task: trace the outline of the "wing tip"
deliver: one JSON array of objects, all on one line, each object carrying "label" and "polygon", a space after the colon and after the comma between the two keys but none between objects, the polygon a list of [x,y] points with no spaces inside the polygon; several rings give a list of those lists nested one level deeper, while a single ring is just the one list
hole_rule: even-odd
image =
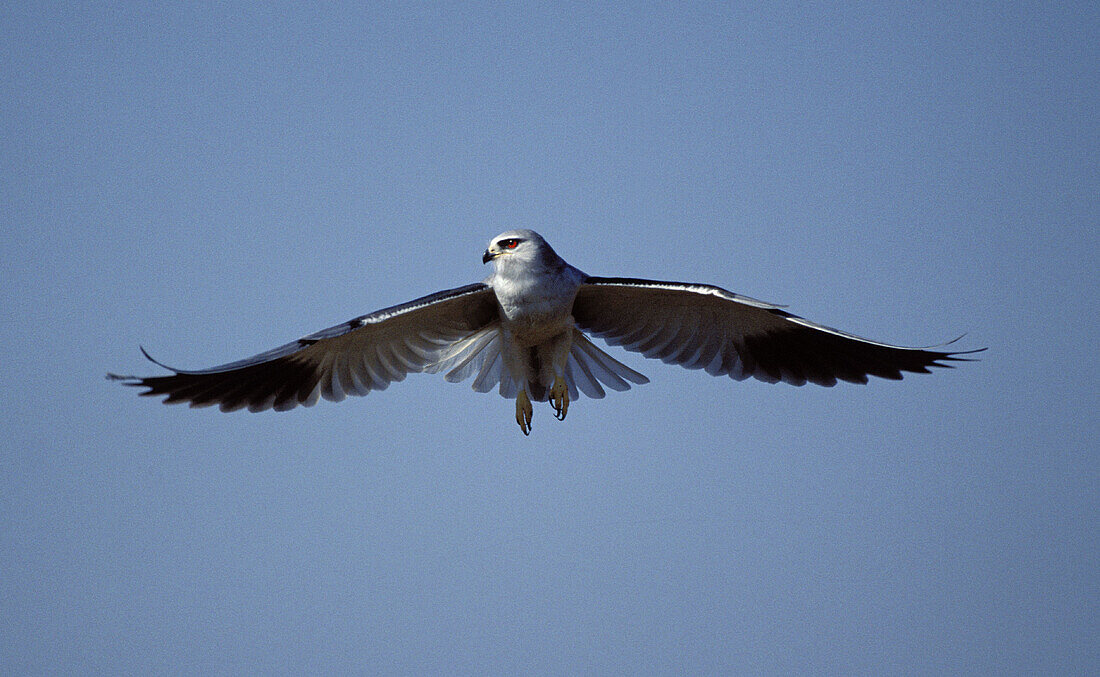
[{"label": "wing tip", "polygon": [[[941,362],[976,362],[981,360],[975,357],[962,357],[968,355],[973,355],[987,351],[989,347],[982,347],[961,351],[953,351],[949,352],[937,351],[937,355],[928,366],[947,368],[954,368],[953,364],[941,364]],[[943,345],[951,345],[963,337],[961,336]]]},{"label": "wing tip", "polygon": [[167,365],[153,358],[145,348],[141,345],[139,345],[139,349],[145,358],[149,361],[161,367],[178,374],[182,371]]},{"label": "wing tip", "polygon": [[[988,350],[988,346],[979,348],[961,351],[936,351],[943,354],[945,358],[960,355],[964,355],[978,353]],[[967,336],[967,333],[963,333],[955,338],[940,344],[929,346],[924,349],[940,348],[953,345]],[[965,361],[972,361],[968,358],[960,358]]]},{"label": "wing tip", "polygon": [[[118,382],[122,385],[130,387],[136,387],[149,386],[145,382],[147,378],[131,375],[125,375],[108,372],[105,376],[106,380],[114,382]],[[140,393],[142,396],[148,393]]]},{"label": "wing tip", "polygon": [[[142,377],[131,375],[124,375],[111,372],[107,372],[105,378],[110,381],[120,382],[123,385],[135,387],[147,386],[146,380],[150,377]],[[139,349],[143,356],[149,361],[176,374],[180,374],[182,371],[169,366],[153,358],[143,346],[139,344]],[[146,395],[151,393],[140,393]]]}]

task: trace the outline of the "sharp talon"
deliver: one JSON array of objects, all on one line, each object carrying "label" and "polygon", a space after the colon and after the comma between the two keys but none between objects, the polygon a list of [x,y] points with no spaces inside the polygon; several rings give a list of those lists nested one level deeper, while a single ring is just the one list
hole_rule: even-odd
[{"label": "sharp talon", "polygon": [[555,413],[555,417],[559,420],[563,420],[566,416],[569,404],[569,392],[565,381],[563,377],[557,376],[551,389],[550,396],[550,401]]},{"label": "sharp talon", "polygon": [[531,424],[533,413],[533,408],[525,390],[521,390],[518,395],[516,401],[516,420],[525,436],[529,435],[531,430]]}]

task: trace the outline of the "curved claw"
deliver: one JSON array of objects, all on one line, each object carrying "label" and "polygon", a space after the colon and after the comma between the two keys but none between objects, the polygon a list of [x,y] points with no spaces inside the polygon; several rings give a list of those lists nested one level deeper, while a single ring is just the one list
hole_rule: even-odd
[{"label": "curved claw", "polygon": [[564,420],[568,411],[569,401],[569,394],[565,379],[561,376],[557,376],[551,389],[550,394],[550,401],[555,413],[555,417],[559,420]]},{"label": "curved claw", "polygon": [[530,434],[531,428],[531,422],[533,414],[533,408],[529,398],[525,390],[520,390],[516,400],[516,420],[525,436]]}]

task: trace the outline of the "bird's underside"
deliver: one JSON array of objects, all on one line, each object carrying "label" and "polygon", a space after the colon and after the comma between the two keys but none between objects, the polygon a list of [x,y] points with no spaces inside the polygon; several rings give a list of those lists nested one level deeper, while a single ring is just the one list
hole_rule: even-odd
[{"label": "bird's underside", "polygon": [[869,376],[898,380],[904,372],[926,373],[977,351],[948,351],[894,346],[865,339],[795,317],[778,307],[708,285],[588,276],[566,263],[533,231],[510,231],[494,238],[483,260],[495,262],[495,272],[485,282],[445,291],[359,317],[247,359],[197,371],[174,369],[148,358],[173,373],[149,377],[107,375],[128,385],[146,388],[142,396],[165,396],[164,403],[188,402],[192,407],[217,406],[222,410],[285,410],[383,389],[413,372],[442,373],[450,383],[472,378],[475,392],[499,391],[502,396],[516,399],[516,421],[526,435],[530,432],[534,402],[549,401],[557,418],[564,419],[570,402],[582,394],[598,400],[608,388],[621,392],[649,380],[598,348],[589,335],[648,357],[740,381],[751,377],[771,383],[834,385],[839,381],[866,383]]}]

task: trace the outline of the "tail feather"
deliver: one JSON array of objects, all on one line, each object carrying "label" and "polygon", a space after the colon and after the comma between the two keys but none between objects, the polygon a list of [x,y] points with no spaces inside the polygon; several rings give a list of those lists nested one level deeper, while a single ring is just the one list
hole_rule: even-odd
[{"label": "tail feather", "polygon": [[[442,348],[436,360],[423,370],[430,373],[444,372],[447,382],[459,382],[473,377],[473,389],[478,392],[489,392],[496,386],[502,396],[510,399],[516,397],[522,386],[532,401],[545,401],[548,397],[551,383],[531,382],[519,383],[504,366],[500,325],[494,322],[446,348]],[[571,399],[577,399],[581,393],[590,398],[599,399],[606,395],[605,387],[617,391],[626,391],[634,384],[641,385],[649,382],[647,377],[616,360],[596,346],[578,329],[573,329],[573,339],[563,374]]]},{"label": "tail feather", "polygon": [[573,345],[570,351],[570,361],[575,360],[582,367],[582,371],[604,385],[616,391],[624,391],[630,389],[630,383],[641,385],[648,383],[649,379],[642,374],[628,367],[604,352],[594,344],[579,330],[574,330],[574,336]]},{"label": "tail feather", "polygon": [[639,385],[648,383],[649,379],[642,374],[628,367],[604,352],[594,344],[578,329],[574,329],[574,334],[567,364],[567,378],[572,382],[571,397],[575,388],[590,398],[599,399],[606,395],[602,385],[617,391],[624,391],[630,389],[630,382]]},{"label": "tail feather", "polygon": [[574,359],[567,360],[566,368],[570,397],[574,399],[578,397],[578,389],[588,397],[594,399],[601,399],[606,395],[604,390],[585,362]]}]

